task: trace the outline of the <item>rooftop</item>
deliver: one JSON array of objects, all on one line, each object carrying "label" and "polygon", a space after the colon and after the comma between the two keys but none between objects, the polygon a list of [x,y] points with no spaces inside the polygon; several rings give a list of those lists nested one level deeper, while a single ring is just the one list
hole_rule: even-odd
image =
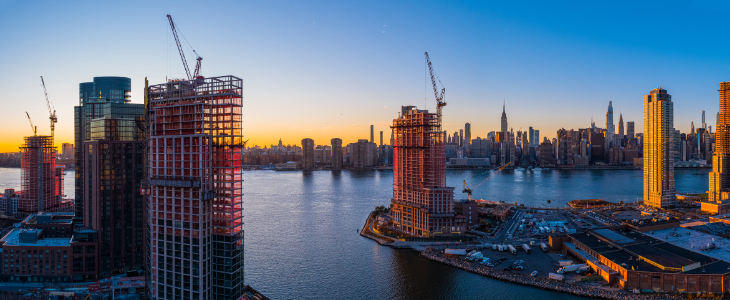
[{"label": "rooftop", "polygon": [[[705,233],[685,228],[678,227],[676,228],[659,230],[643,233],[649,236],[659,239],[693,252],[703,251],[701,254],[707,256],[728,262],[730,259],[730,240]],[[714,244],[714,248],[710,249],[704,249],[711,245]]]},{"label": "rooftop", "polygon": [[39,239],[34,243],[26,243],[20,242],[20,233],[26,229],[15,228],[3,237],[0,242],[5,242],[4,246],[52,246],[57,247],[70,246],[71,238],[45,238]]}]

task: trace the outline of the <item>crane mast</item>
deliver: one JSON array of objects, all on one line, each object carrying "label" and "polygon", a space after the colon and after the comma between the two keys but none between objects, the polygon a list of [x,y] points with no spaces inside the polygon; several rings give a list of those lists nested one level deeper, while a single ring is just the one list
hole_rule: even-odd
[{"label": "crane mast", "polygon": [[[433,87],[434,93],[437,103],[438,126],[438,130],[441,131],[442,125],[442,107],[447,104],[444,100],[445,87],[441,89],[441,93],[439,94],[435,76],[433,70],[431,62],[429,56],[427,52],[424,52],[425,55]],[[439,82],[440,84],[440,79]]]},{"label": "crane mast", "polygon": [[55,125],[57,122],[57,117],[55,108],[53,107],[47,94],[47,92],[43,77],[41,76],[40,76],[46,100],[49,113],[50,124],[51,132],[51,143],[53,146],[55,135],[54,136],[55,129]]}]

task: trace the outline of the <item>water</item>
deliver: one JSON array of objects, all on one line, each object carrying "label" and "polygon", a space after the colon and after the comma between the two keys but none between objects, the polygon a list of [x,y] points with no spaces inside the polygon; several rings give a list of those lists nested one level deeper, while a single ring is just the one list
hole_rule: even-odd
[{"label": "water", "polygon": [[[341,171],[289,172],[251,171],[245,173],[245,279],[247,283],[273,299],[475,299],[479,298],[502,299],[581,299],[576,297],[498,281],[422,259],[413,250],[397,250],[382,246],[357,234],[369,212],[377,205],[388,205],[392,195],[392,171]],[[546,200],[551,198],[553,207],[575,199],[602,198],[611,201],[633,201],[642,196],[642,171],[562,171],[554,170],[542,172],[520,171],[506,171],[494,176],[474,191],[474,198],[547,206]],[[709,169],[675,170],[677,190],[681,192],[701,192],[706,190]],[[466,197],[461,192],[464,179],[472,188],[489,175],[488,171],[466,171],[447,171],[447,183],[455,188],[458,197]],[[19,188],[19,169],[0,169],[0,188],[10,187]],[[69,197],[73,196],[73,171],[67,171],[66,192]]]}]

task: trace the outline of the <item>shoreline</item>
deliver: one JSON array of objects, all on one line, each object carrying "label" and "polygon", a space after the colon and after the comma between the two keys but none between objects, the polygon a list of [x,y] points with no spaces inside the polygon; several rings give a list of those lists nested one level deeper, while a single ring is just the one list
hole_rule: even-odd
[{"label": "shoreline", "polygon": [[687,299],[686,297],[670,295],[646,294],[635,294],[624,291],[613,291],[592,287],[577,285],[565,282],[561,282],[541,277],[533,277],[519,273],[507,272],[484,266],[474,263],[445,257],[445,255],[432,250],[426,250],[419,253],[421,257],[469,272],[484,276],[490,278],[521,285],[584,297],[599,299],[616,300],[634,299],[639,300],[682,299]]}]

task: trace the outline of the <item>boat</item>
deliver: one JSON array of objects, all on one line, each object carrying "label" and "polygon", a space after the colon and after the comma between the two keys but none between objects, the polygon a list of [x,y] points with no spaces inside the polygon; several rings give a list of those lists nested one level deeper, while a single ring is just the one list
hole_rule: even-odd
[{"label": "boat", "polygon": [[537,271],[533,271],[531,274],[532,277],[535,277],[536,276],[538,272]]}]

